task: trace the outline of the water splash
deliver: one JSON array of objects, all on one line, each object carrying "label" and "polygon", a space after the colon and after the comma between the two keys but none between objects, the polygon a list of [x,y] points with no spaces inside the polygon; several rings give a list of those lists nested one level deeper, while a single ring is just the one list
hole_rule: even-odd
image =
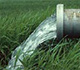
[{"label": "water splash", "polygon": [[[17,68],[20,68],[22,70],[24,69],[21,62],[20,63],[19,59],[22,60],[23,60],[23,58],[27,55],[29,55],[33,53],[33,52],[39,44],[40,44],[47,40],[54,38],[55,40],[56,36],[56,16],[54,15],[50,15],[52,16],[48,18],[41,23],[34,31],[28,38],[27,40],[14,50],[13,54],[12,55],[11,60],[10,60],[8,65],[7,70],[17,70]],[[27,52],[30,51],[32,52],[28,52],[30,53]],[[30,50],[34,50],[32,51]],[[16,59],[17,57],[17,61]],[[16,64],[15,62],[16,60]]]}]

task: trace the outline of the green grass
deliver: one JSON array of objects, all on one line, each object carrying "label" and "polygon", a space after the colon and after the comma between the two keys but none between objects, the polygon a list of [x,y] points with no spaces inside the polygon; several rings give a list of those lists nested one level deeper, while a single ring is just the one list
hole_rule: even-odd
[{"label": "green grass", "polygon": [[16,49],[14,48],[20,45],[23,41],[27,39],[27,38],[33,31],[46,17],[50,15],[51,14],[47,14],[50,13],[48,11],[46,12],[42,11],[42,13],[40,12],[35,12],[35,13],[30,11],[24,14],[25,13],[23,13],[15,17],[13,17],[13,15],[6,16],[5,18],[1,18],[0,21],[1,21],[0,26],[0,47],[1,51],[0,49],[1,53],[1,60],[2,58],[1,62],[4,62],[1,64],[8,64],[4,61],[6,60],[7,62],[9,60],[9,56],[11,55],[12,50]]},{"label": "green grass", "polygon": [[57,44],[56,46],[52,47],[50,46],[48,50],[47,51],[39,49],[34,52],[31,56],[27,55],[24,59],[25,60],[21,61],[25,69],[23,70],[80,70],[80,43],[79,45],[80,41],[73,42],[72,40],[68,40],[67,42],[67,40],[63,40],[63,41]]},{"label": "green grass", "polygon": [[[59,3],[64,3],[66,8],[80,8],[80,0],[0,0],[0,67],[1,69],[7,65],[9,60],[10,60],[10,57],[13,50],[18,46],[25,40],[28,38],[28,37],[33,31],[44,19],[52,14],[56,11],[55,8],[56,10],[56,5]],[[55,48],[50,48],[45,52],[44,50],[40,51],[38,50],[30,56],[25,56],[27,57],[26,61],[25,59],[22,61],[24,64],[25,70],[29,69],[31,70],[30,68],[32,68],[32,70],[36,69],[39,69],[44,68],[41,70],[48,70],[50,69],[51,70],[54,66],[55,70],[59,70],[63,69],[64,70],[68,70],[68,67],[70,70],[70,66],[67,64],[71,64],[72,65],[71,68],[75,67],[76,64],[73,64],[76,62],[79,63],[79,59],[78,61],[77,58],[80,58],[79,53],[76,53],[74,52],[79,51],[79,46],[75,46],[77,47],[75,50],[74,45],[77,43],[73,44],[76,41],[71,41],[67,42],[67,41],[64,43],[63,41],[59,46],[58,44],[56,45],[55,46]],[[72,48],[68,48],[68,50],[66,54],[66,50],[62,52],[60,56],[59,57],[60,52],[57,52],[63,48],[64,49],[66,48],[67,50],[67,47],[71,47]],[[55,50],[51,51],[53,49],[57,48],[57,46],[58,45],[58,48],[60,49],[56,49],[56,52]],[[64,46],[65,44],[66,43],[68,43],[68,46]],[[79,57],[75,57],[72,59],[73,58],[70,58],[74,56],[78,56]],[[71,61],[71,63],[67,63],[70,61]],[[35,61],[37,65],[33,65],[35,64]],[[69,55],[73,55],[72,56],[68,57],[70,56]],[[28,60],[30,61],[27,62],[27,60]],[[45,46],[43,45],[42,45],[43,47]],[[57,43],[53,43],[55,44],[56,44]],[[40,56],[38,57],[37,57],[36,56]],[[60,46],[61,44],[61,48]],[[56,57],[55,55],[56,53]],[[35,59],[35,57],[37,58]],[[79,65],[78,63],[77,65]],[[62,68],[66,68],[64,69]],[[46,54],[48,55],[45,55]],[[75,59],[75,62],[74,61]],[[32,66],[29,66],[30,65]],[[77,69],[77,66],[76,67]]]}]

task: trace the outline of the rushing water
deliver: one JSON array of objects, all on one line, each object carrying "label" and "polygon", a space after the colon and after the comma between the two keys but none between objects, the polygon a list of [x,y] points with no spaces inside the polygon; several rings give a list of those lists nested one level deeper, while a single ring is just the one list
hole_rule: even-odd
[{"label": "rushing water", "polygon": [[[54,38],[55,40],[56,36],[56,16],[55,15],[51,15],[51,17],[49,17],[40,24],[28,38],[25,42],[24,42],[18,47],[14,50],[10,61],[9,62],[8,67],[7,65],[7,70],[17,70],[18,67],[23,69],[20,70],[23,70],[24,69],[20,61],[19,60],[19,59],[22,60],[24,56],[25,58],[25,55],[29,55],[33,53],[33,52],[36,48],[37,46],[47,40]],[[32,49],[33,51],[31,51]],[[17,57],[17,61],[16,59]],[[16,60],[16,64],[15,62]],[[29,51],[31,52],[28,52]]]}]

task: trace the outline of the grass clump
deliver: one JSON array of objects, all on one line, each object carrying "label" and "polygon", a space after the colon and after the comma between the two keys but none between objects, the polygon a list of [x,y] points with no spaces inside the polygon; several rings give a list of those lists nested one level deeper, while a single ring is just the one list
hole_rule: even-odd
[{"label": "grass clump", "polygon": [[51,47],[47,50],[47,51],[39,49],[35,51],[32,55],[28,55],[24,58],[25,59],[21,61],[25,69],[23,70],[80,70],[80,41],[76,42],[76,43],[72,41],[65,41],[67,40],[63,41],[62,43],[58,43],[58,44],[53,47],[55,48]]}]

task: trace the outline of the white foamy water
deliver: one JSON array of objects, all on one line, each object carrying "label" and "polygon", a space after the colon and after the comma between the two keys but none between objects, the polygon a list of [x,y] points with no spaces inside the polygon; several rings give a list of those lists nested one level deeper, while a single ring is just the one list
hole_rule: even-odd
[{"label": "white foamy water", "polygon": [[[7,70],[17,70],[18,66],[20,69],[21,70],[23,70],[24,69],[20,61],[19,62],[19,58],[20,60],[24,60],[22,59],[27,55],[28,55],[32,54],[39,44],[43,43],[43,42],[53,38],[55,39],[56,37],[56,17],[57,16],[53,15],[52,16],[43,21],[34,31],[28,38],[25,42],[24,42],[18,47],[14,50],[10,61],[9,62],[8,67],[7,65]],[[16,58],[18,58],[17,62],[16,59]],[[27,52],[30,51],[32,52]],[[15,63],[16,60],[16,65]],[[19,51],[19,55],[18,53]],[[32,50],[34,51],[31,51]]]}]

